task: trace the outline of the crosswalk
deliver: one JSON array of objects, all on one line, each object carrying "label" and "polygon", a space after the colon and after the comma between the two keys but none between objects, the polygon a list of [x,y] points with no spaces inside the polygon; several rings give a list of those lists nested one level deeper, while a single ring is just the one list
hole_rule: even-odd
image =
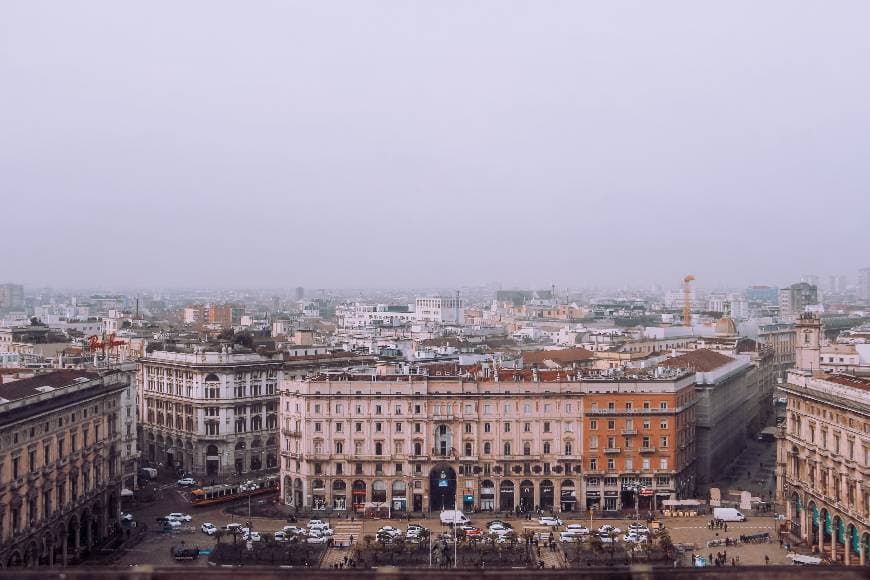
[{"label": "crosswalk", "polygon": [[337,564],[343,562],[345,557],[350,558],[352,553],[352,543],[355,544],[360,541],[363,530],[363,524],[360,522],[338,521],[333,522],[333,543],[327,551],[321,563],[321,567],[326,568],[332,568]]}]

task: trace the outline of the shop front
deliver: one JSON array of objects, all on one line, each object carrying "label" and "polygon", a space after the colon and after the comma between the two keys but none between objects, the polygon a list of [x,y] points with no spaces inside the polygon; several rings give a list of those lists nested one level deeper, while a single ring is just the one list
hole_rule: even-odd
[{"label": "shop front", "polygon": [[601,511],[601,492],[596,490],[594,491],[586,491],[586,506],[587,510],[592,510]]},{"label": "shop front", "polygon": [[603,509],[606,513],[607,511],[614,512],[619,510],[619,491],[604,491],[604,504]]},{"label": "shop front", "polygon": [[480,492],[480,509],[484,511],[493,511],[495,508],[495,488],[494,483],[490,480],[486,480],[481,483]]}]

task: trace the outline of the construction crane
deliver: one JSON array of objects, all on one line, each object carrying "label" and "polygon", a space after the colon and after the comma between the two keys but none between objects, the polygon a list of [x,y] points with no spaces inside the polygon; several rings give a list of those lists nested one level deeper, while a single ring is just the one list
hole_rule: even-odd
[{"label": "construction crane", "polygon": [[683,296],[684,300],[683,309],[683,325],[691,328],[691,315],[690,284],[696,278],[690,274],[683,279]]}]

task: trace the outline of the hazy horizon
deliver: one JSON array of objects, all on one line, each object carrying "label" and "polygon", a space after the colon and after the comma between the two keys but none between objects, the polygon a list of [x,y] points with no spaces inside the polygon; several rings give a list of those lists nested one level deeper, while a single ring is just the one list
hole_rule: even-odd
[{"label": "hazy horizon", "polygon": [[790,284],[805,274],[847,274],[869,265],[870,229],[870,80],[867,75],[869,4],[865,2],[592,3],[483,1],[457,4],[357,0],[353,2],[151,3],[5,1],[0,7],[0,185],[7,250],[0,264],[0,281],[53,287],[402,288],[481,286],[497,281],[508,287],[650,287],[676,288],[687,272],[696,275],[699,287]]}]

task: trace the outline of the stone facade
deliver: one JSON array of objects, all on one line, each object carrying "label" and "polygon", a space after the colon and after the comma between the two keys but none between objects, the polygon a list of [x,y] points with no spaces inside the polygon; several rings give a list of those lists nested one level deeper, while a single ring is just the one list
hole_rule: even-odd
[{"label": "stone facade", "polygon": [[120,495],[122,479],[119,420],[122,394],[131,381],[131,374],[117,371],[101,374],[78,371],[58,371],[0,386],[0,567],[65,565],[73,562],[120,530]]},{"label": "stone facade", "polygon": [[837,561],[850,565],[867,565],[870,552],[870,421],[870,380],[844,375],[805,370],[791,371],[783,390],[787,395],[787,419],[779,438],[777,474],[779,501],[786,504],[786,515],[791,533],[805,543]]},{"label": "stone facade", "polygon": [[253,353],[232,353],[225,348],[218,352],[206,352],[199,349],[187,352],[154,351],[140,360],[138,376],[141,405],[142,433],[141,442],[144,461],[154,465],[168,465],[199,476],[220,476],[277,468],[278,383],[281,377],[283,361],[279,355],[272,358]]},{"label": "stone facade", "polygon": [[[680,444],[691,445],[691,436],[681,439],[678,430],[694,428],[686,412],[694,396],[692,372],[679,369],[659,369],[660,375],[638,369],[636,377],[617,378],[595,371],[499,371],[497,377],[394,375],[355,376],[335,375],[310,380],[285,382],[281,390],[281,499],[288,505],[340,510],[390,507],[394,511],[434,511],[453,506],[463,509],[580,511],[587,507],[586,487],[589,476],[600,487],[605,472],[616,480],[614,487],[639,484],[642,480],[669,496],[677,493],[678,482],[686,480],[695,457],[676,459]],[[619,400],[620,409],[624,409],[625,397],[605,394],[609,392],[632,393],[638,399],[636,433],[628,433],[622,423],[614,433],[637,440],[636,450],[619,450],[620,468],[589,464],[584,429],[593,407],[606,412],[609,400]],[[666,450],[640,449],[643,436],[661,441],[662,420],[668,421]],[[636,463],[625,468],[624,459],[637,452]],[[622,501],[610,507],[615,511],[626,507]],[[674,395],[687,397],[682,408]],[[607,432],[606,418],[601,417],[602,432]],[[647,416],[652,419],[648,428],[641,418]],[[647,398],[652,402],[648,410],[642,404]],[[642,456],[650,459],[646,468]]]}]

